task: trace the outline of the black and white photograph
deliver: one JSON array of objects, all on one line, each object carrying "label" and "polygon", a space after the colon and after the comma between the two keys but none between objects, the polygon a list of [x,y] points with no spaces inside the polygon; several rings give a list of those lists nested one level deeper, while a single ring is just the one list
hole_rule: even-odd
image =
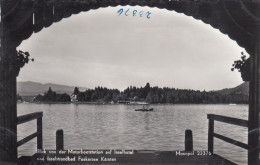
[{"label": "black and white photograph", "polygon": [[260,12],[260,1],[256,0],[0,0],[0,25],[0,165],[99,165],[141,165],[145,164],[162,165],[260,165],[260,159]]}]

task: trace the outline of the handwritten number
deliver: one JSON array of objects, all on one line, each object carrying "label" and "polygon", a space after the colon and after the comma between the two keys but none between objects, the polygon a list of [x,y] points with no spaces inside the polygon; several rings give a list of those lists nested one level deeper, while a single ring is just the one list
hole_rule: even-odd
[{"label": "handwritten number", "polygon": [[129,8],[125,13],[126,16],[130,15],[126,13],[130,12],[129,11]]},{"label": "handwritten number", "polygon": [[134,10],[133,12],[133,16],[136,16],[137,10]]},{"label": "handwritten number", "polygon": [[145,15],[147,15],[147,18],[150,19],[151,12],[148,11]]},{"label": "handwritten number", "polygon": [[120,11],[119,9],[117,13],[119,13],[119,17],[123,12],[123,9],[120,9]]},{"label": "handwritten number", "polygon": [[[149,11],[148,10],[145,14],[145,12],[141,10],[139,13],[138,10],[133,10],[133,14],[132,12],[133,16],[136,16],[138,13],[140,17],[143,17],[144,14],[147,18],[148,19],[152,18],[151,17],[151,14],[153,14]],[[124,12],[124,13],[125,15],[126,16],[130,16],[128,15],[132,13],[128,12],[131,10],[129,9],[128,8],[125,12],[124,11],[122,7],[121,9],[120,9],[116,12],[120,15],[117,15],[119,16],[123,13]]]},{"label": "handwritten number", "polygon": [[140,17],[142,17],[144,12],[145,11],[140,11],[139,13]]}]

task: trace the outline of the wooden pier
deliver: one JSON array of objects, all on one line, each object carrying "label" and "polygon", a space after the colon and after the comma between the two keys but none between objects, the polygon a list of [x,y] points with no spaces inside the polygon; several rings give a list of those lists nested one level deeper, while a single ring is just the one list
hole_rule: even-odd
[{"label": "wooden pier", "polygon": [[[213,165],[233,165],[236,164],[216,154],[213,154],[213,146],[208,147],[212,150],[202,151],[193,151],[193,139],[191,130],[186,130],[184,144],[185,142],[185,151],[167,151],[145,150],[80,150],[64,149],[64,134],[62,129],[56,131],[56,150],[43,150],[41,145],[36,145],[39,152],[31,156],[24,156],[20,157],[18,161],[18,165],[54,165],[71,164],[75,165],[90,164],[104,164],[108,165],[112,164],[114,165],[119,164],[121,165],[126,164],[137,165],[141,164],[164,165],[172,164],[181,165],[198,165],[202,164]],[[18,117],[19,121],[25,120],[27,121],[36,119],[38,120],[42,117],[42,113],[35,113],[31,114]],[[210,115],[210,124],[214,118],[215,121],[222,116]],[[42,145],[41,136],[34,136],[41,139],[36,141]],[[43,124],[37,122],[38,126]],[[37,129],[42,130],[41,127]],[[210,133],[208,136],[212,136]],[[211,133],[213,131],[208,131]]]},{"label": "wooden pier", "polygon": [[[234,163],[214,153],[214,137],[222,140],[226,142],[248,150],[248,145],[221,135],[214,133],[214,121],[217,121],[244,127],[248,127],[248,121],[245,120],[228,117],[218,115],[208,114],[209,123],[208,136],[208,151],[193,151],[193,139],[192,130],[186,130],[184,144],[185,142],[185,151],[165,151],[143,150],[132,150],[130,154],[117,154],[116,150],[97,150],[103,153],[101,154],[83,154],[80,152],[75,153],[68,150],[64,150],[64,134],[62,129],[57,130],[56,135],[56,150],[47,150],[42,153],[37,153],[32,156],[24,156],[18,159],[19,165],[36,164],[36,165],[41,164],[45,165],[54,164],[63,164],[68,162],[64,160],[54,160],[54,162],[48,160],[48,157],[55,157],[61,159],[68,157],[74,159],[70,164],[161,164],[196,164],[219,165],[217,164],[226,165],[230,165]],[[17,143],[18,147],[33,139],[33,138],[37,138],[37,149],[42,152],[42,122],[43,112],[37,112],[30,114],[24,115],[17,118],[18,124],[21,124],[33,120],[37,120],[37,131],[33,134],[26,137],[18,142]],[[94,158],[99,161],[81,161],[80,158]],[[102,161],[102,158],[108,158],[115,161]],[[92,150],[83,150],[86,151],[94,151]]]}]

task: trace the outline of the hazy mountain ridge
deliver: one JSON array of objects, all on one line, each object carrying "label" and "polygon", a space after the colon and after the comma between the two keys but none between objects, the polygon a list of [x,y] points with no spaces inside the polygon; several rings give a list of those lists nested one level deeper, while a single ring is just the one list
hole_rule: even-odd
[{"label": "hazy mountain ridge", "polygon": [[[17,93],[22,96],[35,96],[39,94],[42,94],[48,90],[50,86],[52,89],[52,90],[60,94],[65,93],[71,95],[73,92],[75,87],[50,83],[47,83],[45,84],[29,81],[25,82],[17,82]],[[82,87],[78,87],[80,91],[85,91],[87,88]]]},{"label": "hazy mountain ridge", "polygon": [[215,91],[213,92],[217,92],[224,95],[233,94],[242,95],[249,96],[249,82],[246,82],[242,83],[243,84],[237,86],[233,88],[226,88],[221,90]]}]

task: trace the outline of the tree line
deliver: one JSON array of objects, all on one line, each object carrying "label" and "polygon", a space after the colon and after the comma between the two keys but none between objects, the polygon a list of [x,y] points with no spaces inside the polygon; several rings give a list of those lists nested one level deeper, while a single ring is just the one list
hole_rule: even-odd
[{"label": "tree line", "polygon": [[62,94],[57,94],[54,90],[53,92],[50,86],[47,92],[46,92],[42,95],[40,95],[40,94],[36,96],[33,100],[33,101],[38,102],[70,102],[71,100],[70,96],[67,94],[66,93]]},{"label": "tree line", "polygon": [[119,91],[118,89],[110,89],[103,87],[97,87],[93,89],[88,89],[82,93],[76,86],[73,93],[70,97],[68,94],[58,94],[50,89],[43,95],[38,95],[33,101],[51,101],[66,102],[70,102],[73,97],[74,101],[85,102],[100,102],[107,103],[112,102],[116,103],[121,102],[134,102],[141,101],[153,104],[159,104],[157,103],[166,104],[164,103],[173,104],[182,104],[186,103],[195,104],[199,104],[234,103],[238,104],[241,103],[248,103],[248,96],[241,94],[222,94],[218,92],[209,92],[196,90],[182,89],[170,88],[166,87],[162,88],[156,87],[151,87],[148,82],[144,87],[139,87],[131,86],[127,88],[123,91]]}]

